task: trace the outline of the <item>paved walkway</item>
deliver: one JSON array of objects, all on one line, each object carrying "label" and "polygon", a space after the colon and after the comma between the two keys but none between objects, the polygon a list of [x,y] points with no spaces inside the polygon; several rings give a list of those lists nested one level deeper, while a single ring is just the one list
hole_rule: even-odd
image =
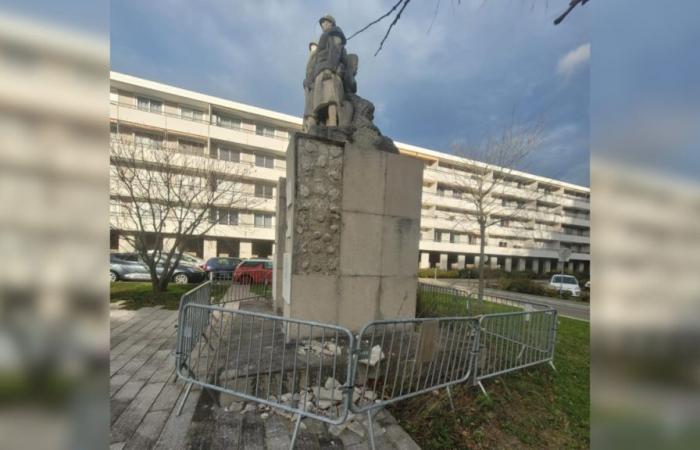
[{"label": "paved walkway", "polygon": [[[222,402],[224,407],[215,405],[211,396],[194,387],[180,416],[175,415],[176,404],[184,389],[184,382],[174,382],[174,354],[177,312],[155,308],[142,308],[136,311],[122,310],[112,303],[110,314],[111,336],[110,375],[111,415],[111,449],[288,449],[294,424],[289,418],[254,404],[235,401]],[[347,449],[358,450],[368,448],[366,429],[366,417],[362,416],[342,427],[329,427],[319,421],[304,419],[296,447],[306,449]],[[375,441],[377,449],[420,449],[387,411],[380,411],[375,417]],[[253,302],[243,309],[267,309]]]},{"label": "paved walkway", "polygon": [[110,362],[111,430],[111,449],[137,449],[152,448],[167,449],[184,448],[189,426],[199,399],[200,389],[193,389],[180,417],[175,415],[175,405],[184,387],[182,382],[173,383],[174,375],[174,348],[176,333],[177,312],[158,308],[144,308],[134,311],[116,309],[113,303],[110,312],[111,341]]}]

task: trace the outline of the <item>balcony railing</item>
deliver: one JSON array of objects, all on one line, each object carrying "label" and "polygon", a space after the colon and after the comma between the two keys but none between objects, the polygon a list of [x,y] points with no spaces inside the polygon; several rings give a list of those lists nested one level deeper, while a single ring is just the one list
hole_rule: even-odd
[{"label": "balcony railing", "polygon": [[235,131],[267,137],[284,141],[288,141],[289,136],[279,136],[275,135],[271,136],[266,134],[258,134],[255,130],[251,130],[240,127],[231,127],[223,126],[219,124],[213,123],[208,113],[207,112],[201,120],[194,117],[188,117],[178,112],[170,112],[166,111],[164,106],[158,111],[152,111],[151,109],[141,108],[134,104],[130,103],[115,101],[110,101],[111,104],[116,106],[150,113],[163,116],[176,118],[193,122],[211,125],[220,128],[230,129]]}]

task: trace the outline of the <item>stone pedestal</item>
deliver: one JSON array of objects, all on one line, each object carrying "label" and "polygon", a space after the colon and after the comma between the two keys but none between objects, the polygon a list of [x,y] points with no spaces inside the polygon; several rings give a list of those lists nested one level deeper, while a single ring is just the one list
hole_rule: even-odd
[{"label": "stone pedestal", "polygon": [[417,283],[416,262],[418,258],[423,163],[411,157],[370,149],[359,148],[351,143],[324,139],[298,133],[292,136],[287,152],[286,219],[285,242],[277,248],[284,248],[282,292],[284,316],[341,325],[356,331],[371,320],[387,318],[413,317],[415,313]]}]

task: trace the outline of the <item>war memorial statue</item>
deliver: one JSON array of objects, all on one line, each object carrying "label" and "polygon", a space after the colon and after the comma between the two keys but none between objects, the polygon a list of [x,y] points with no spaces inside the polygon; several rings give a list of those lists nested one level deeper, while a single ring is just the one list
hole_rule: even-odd
[{"label": "war memorial statue", "polygon": [[347,40],[341,28],[337,26],[334,17],[327,15],[318,20],[322,30],[319,40],[309,44],[310,52],[303,84],[305,95],[303,130],[310,134],[337,139],[353,141],[363,146],[393,153],[399,152],[391,139],[383,135],[374,124],[374,105],[369,101],[357,95],[357,86],[355,78],[357,73],[359,60],[357,54],[347,54],[345,47]]},{"label": "war memorial statue", "polygon": [[356,332],[371,320],[415,317],[418,251],[423,175],[423,161],[401,154],[390,138],[383,136],[373,122],[375,105],[357,94],[356,80],[358,57],[345,51],[346,37],[331,15],[320,19],[322,32],[318,40],[310,43],[304,82],[303,131],[291,133],[286,153],[286,177],[279,178],[275,237],[274,306],[286,317],[340,325]]}]

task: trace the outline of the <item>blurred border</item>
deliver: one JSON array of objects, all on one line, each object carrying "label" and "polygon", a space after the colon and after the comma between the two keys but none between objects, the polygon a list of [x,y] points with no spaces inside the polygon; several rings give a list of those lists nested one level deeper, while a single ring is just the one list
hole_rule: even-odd
[{"label": "blurred border", "polygon": [[[54,2],[10,4],[0,8],[0,217],[0,434],[3,448],[106,448],[109,422],[108,383],[109,351],[107,259],[108,225],[108,37],[96,22],[107,17],[96,18],[89,34],[79,23],[91,21],[85,14],[77,14],[68,26],[57,22],[80,9],[78,2]],[[51,10],[63,12],[49,21]],[[95,1],[88,10],[98,11]]]},{"label": "blurred border", "polygon": [[589,4],[593,12],[591,76],[592,186],[592,308],[591,440],[593,449],[699,448],[700,444],[700,368],[699,359],[700,309],[700,54],[697,50],[700,40],[700,1],[640,2],[635,0],[593,1]]}]

